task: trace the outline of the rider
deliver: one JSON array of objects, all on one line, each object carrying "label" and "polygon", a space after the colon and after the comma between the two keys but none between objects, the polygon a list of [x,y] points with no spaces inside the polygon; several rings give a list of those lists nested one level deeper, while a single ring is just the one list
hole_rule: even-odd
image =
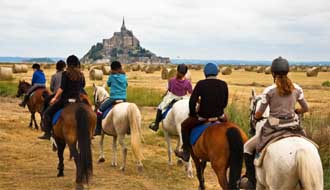
[{"label": "rider", "polygon": [[24,97],[23,101],[18,105],[24,108],[27,103],[32,92],[38,88],[45,88],[46,84],[46,78],[43,71],[40,69],[40,65],[36,63],[32,65],[32,67],[34,72],[32,78],[32,85],[28,90],[25,96]]},{"label": "rider", "polygon": [[127,85],[128,87],[127,78],[125,72],[123,71],[121,63],[118,61],[113,61],[111,64],[111,74],[108,79],[107,82],[108,87],[110,87],[110,97],[106,101],[101,104],[97,112],[97,124],[94,135],[99,135],[101,134],[102,124],[102,116],[103,112],[107,110],[108,108],[113,106],[117,101],[126,101],[127,95],[126,90],[127,92]]},{"label": "rider", "polygon": [[162,111],[164,111],[169,105],[174,100],[178,100],[183,98],[192,93],[192,86],[190,81],[184,78],[188,70],[188,67],[184,64],[179,64],[177,67],[177,75],[170,80],[169,79],[168,85],[168,89],[167,93],[164,97],[162,102],[160,103],[158,107],[155,121],[150,124],[149,128],[155,131],[157,131],[159,127],[159,123],[161,122],[162,118]]},{"label": "rider", "polygon": [[67,70],[62,73],[61,85],[56,92],[55,96],[51,99],[50,104],[51,106],[47,107],[44,113],[44,128],[45,132],[43,136],[39,137],[41,139],[50,139],[51,135],[52,123],[52,117],[56,112],[62,108],[68,103],[76,102],[79,98],[80,90],[81,92],[81,87],[85,86],[85,79],[83,74],[80,70],[80,60],[74,55],[70,55],[66,61],[68,66]]},{"label": "rider", "polygon": [[[246,176],[249,180],[244,184],[241,183],[241,187],[245,187],[249,189],[256,189],[256,182],[254,162],[254,153],[260,151],[268,141],[275,137],[288,133],[292,133],[301,135],[305,135],[303,130],[299,125],[299,120],[297,114],[301,114],[308,111],[308,106],[303,94],[302,88],[290,80],[287,75],[289,71],[289,64],[287,60],[281,57],[280,57],[273,60],[271,67],[272,76],[274,80],[274,84],[266,88],[262,94],[261,105],[254,115],[254,120],[259,121],[264,118],[262,116],[268,105],[270,109],[270,115],[268,120],[260,130],[262,131],[257,131],[256,135],[247,141],[244,145],[244,158],[246,166]],[[295,109],[295,105],[296,101],[300,104],[301,108],[299,109]],[[289,124],[288,127],[280,127],[282,123]]]},{"label": "rider", "polygon": [[60,88],[61,83],[62,73],[63,73],[66,66],[66,64],[63,60],[59,60],[56,64],[56,73],[51,76],[50,89],[53,94],[56,94],[57,89]]},{"label": "rider", "polygon": [[[224,114],[224,110],[227,105],[228,101],[228,90],[227,83],[217,78],[218,72],[218,68],[216,64],[212,63],[207,63],[204,68],[204,74],[206,79],[198,81],[191,95],[189,103],[189,117],[181,124],[182,128],[181,127],[183,146],[182,145],[183,151],[175,151],[176,155],[185,161],[189,161],[190,153],[190,142],[189,142],[191,130],[196,126],[204,122],[214,121],[218,120],[222,121],[226,121],[226,117]],[[196,112],[196,106],[199,100],[200,98],[199,108]]]}]

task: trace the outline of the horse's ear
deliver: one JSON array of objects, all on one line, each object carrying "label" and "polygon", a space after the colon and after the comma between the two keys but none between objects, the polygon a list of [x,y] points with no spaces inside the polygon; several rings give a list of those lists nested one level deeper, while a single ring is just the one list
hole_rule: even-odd
[{"label": "horse's ear", "polygon": [[253,87],[252,92],[252,96],[254,99],[255,95],[255,89]]},{"label": "horse's ear", "polygon": [[102,87],[105,88],[106,88],[106,84],[103,84]]}]

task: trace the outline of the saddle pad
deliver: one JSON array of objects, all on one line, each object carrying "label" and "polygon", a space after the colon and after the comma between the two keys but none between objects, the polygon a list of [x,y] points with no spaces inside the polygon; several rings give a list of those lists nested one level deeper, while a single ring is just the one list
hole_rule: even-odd
[{"label": "saddle pad", "polygon": [[52,119],[52,125],[55,125],[58,120],[60,116],[62,111],[64,110],[62,109],[61,109],[57,111],[54,115]]},{"label": "saddle pad", "polygon": [[293,137],[300,137],[305,139],[312,143],[317,149],[319,148],[317,144],[311,140],[303,136],[294,134],[289,134],[291,135],[285,135],[277,137],[268,142],[265,147],[260,151],[262,152],[256,153],[254,161],[254,165],[257,167],[262,167],[263,162],[265,155],[267,151],[267,149],[271,144],[280,140],[284,138]]},{"label": "saddle pad", "polygon": [[172,106],[168,106],[164,112],[162,114],[162,119],[165,119],[169,111],[171,110]]},{"label": "saddle pad", "polygon": [[206,129],[210,126],[212,126],[220,123],[221,122],[216,122],[212,123],[208,122],[210,123],[206,123],[199,125],[192,129],[190,136],[190,144],[193,145],[195,144],[201,135],[204,131]]},{"label": "saddle pad", "polygon": [[102,115],[102,119],[104,119],[108,114],[111,110],[113,106],[108,107],[105,111],[104,111]]}]

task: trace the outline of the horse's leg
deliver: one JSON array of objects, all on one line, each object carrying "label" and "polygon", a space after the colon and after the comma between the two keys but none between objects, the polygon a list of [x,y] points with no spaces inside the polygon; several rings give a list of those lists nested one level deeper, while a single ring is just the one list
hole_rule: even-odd
[{"label": "horse's leg", "polygon": [[112,143],[113,156],[111,166],[113,167],[117,167],[117,136],[113,136],[113,145]]},{"label": "horse's leg", "polygon": [[167,131],[164,130],[164,136],[167,144],[168,160],[168,165],[171,166],[173,165],[172,160],[171,153],[172,155],[171,141],[170,137]]},{"label": "horse's leg", "polygon": [[33,115],[33,117],[34,125],[36,130],[40,129],[39,128],[39,127],[36,120],[35,116],[35,112]]},{"label": "horse's leg", "polygon": [[99,140],[100,150],[100,157],[99,155],[98,163],[100,163],[105,162],[104,153],[103,145],[104,141],[104,135],[105,135],[103,131],[101,133],[100,142]]},{"label": "horse's leg", "polygon": [[120,134],[119,137],[119,144],[121,145],[122,149],[123,160],[122,165],[120,168],[121,171],[125,171],[126,164],[127,150],[126,145],[125,147],[124,139],[125,135]]},{"label": "horse's leg", "polygon": [[30,121],[29,125],[29,129],[30,127],[32,130],[32,126],[33,122],[32,124],[33,120],[33,115],[35,115],[31,113]]},{"label": "horse's leg", "polygon": [[58,171],[57,177],[61,177],[64,176],[64,161],[63,163],[64,158],[63,155],[66,144],[63,142],[57,140],[56,142],[57,146],[57,154],[59,159],[58,168],[57,167]]},{"label": "horse's leg", "polygon": [[69,145],[70,153],[73,157],[75,162],[76,168],[76,189],[78,190],[83,189],[82,176],[80,175],[81,171],[80,173],[81,168],[80,166],[80,162],[77,149],[76,146],[76,142],[75,144],[71,144]]},{"label": "horse's leg", "polygon": [[191,159],[189,159],[189,161],[185,163],[185,169],[187,173],[187,175],[189,178],[193,178],[193,173]]},{"label": "horse's leg", "polygon": [[193,155],[193,154],[192,152],[192,156],[191,156],[194,161],[196,169],[197,175],[197,177],[199,181],[199,186],[198,190],[205,190],[205,183],[204,174],[204,170],[206,166],[206,162],[204,161],[200,161],[200,159]]},{"label": "horse's leg", "polygon": [[223,190],[228,190],[229,188],[226,174],[227,168],[227,164],[224,162],[220,160],[221,161],[215,160],[217,161],[211,161],[211,164],[213,169],[217,176],[218,180],[218,181],[220,185]]}]

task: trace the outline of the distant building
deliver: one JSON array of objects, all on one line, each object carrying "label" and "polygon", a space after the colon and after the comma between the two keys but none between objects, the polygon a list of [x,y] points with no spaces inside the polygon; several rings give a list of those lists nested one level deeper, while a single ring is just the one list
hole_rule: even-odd
[{"label": "distant building", "polygon": [[125,20],[123,19],[121,28],[119,32],[114,32],[113,36],[109,39],[103,39],[103,43],[98,43],[92,47],[86,55],[82,58],[82,62],[94,62],[98,61],[99,62],[103,60],[107,60],[107,61],[116,59],[124,63],[140,62],[151,63],[169,63],[171,59],[156,56],[155,54],[141,47],[138,39],[134,36],[132,31],[127,29],[125,25]]}]

